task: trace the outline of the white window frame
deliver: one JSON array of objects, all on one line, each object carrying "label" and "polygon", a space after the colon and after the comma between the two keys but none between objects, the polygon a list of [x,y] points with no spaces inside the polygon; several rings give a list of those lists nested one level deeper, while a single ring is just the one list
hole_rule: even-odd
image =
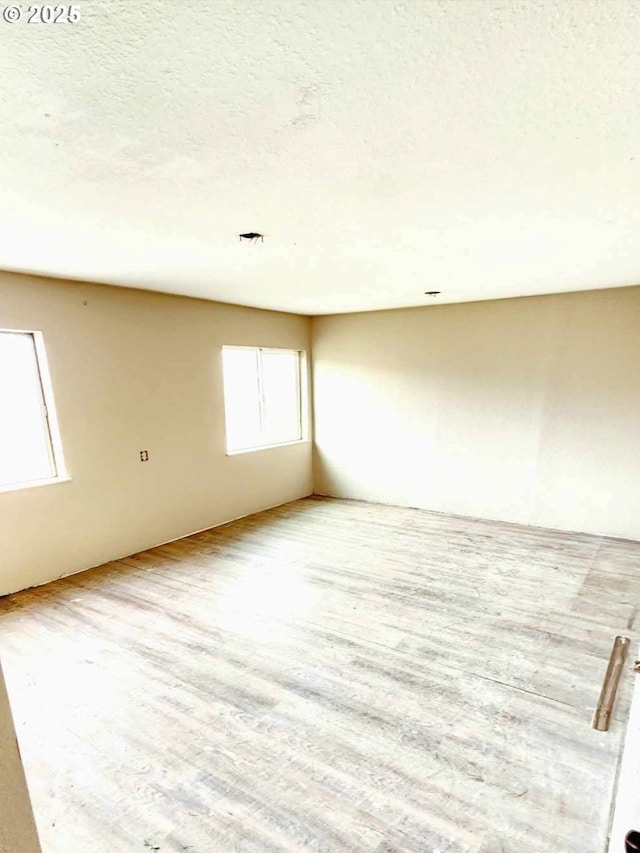
[{"label": "white window frame", "polygon": [[49,370],[43,335],[42,331],[7,328],[0,328],[0,334],[24,335],[31,337],[35,356],[36,368],[41,394],[41,400],[43,420],[47,441],[47,446],[53,472],[51,476],[42,479],[21,481],[4,484],[0,483],[0,493],[47,485],[54,483],[67,482],[71,479],[66,469],[59,426],[56,414],[53,391]]},{"label": "white window frame", "polygon": [[[244,448],[230,450],[228,444],[226,398],[225,399],[225,443],[227,456],[233,456],[273,448],[304,443],[309,441],[309,412],[307,351],[291,348],[281,348],[238,345],[223,345],[221,349],[221,359],[223,365],[223,355],[225,350],[242,350],[260,353],[265,352],[296,353],[298,357],[298,380],[297,387],[299,438],[289,441],[274,443],[266,443]],[[258,357],[258,377],[260,421],[262,434],[264,434],[265,420],[265,408],[263,386],[262,360]],[[225,380],[223,367],[223,397]]]}]

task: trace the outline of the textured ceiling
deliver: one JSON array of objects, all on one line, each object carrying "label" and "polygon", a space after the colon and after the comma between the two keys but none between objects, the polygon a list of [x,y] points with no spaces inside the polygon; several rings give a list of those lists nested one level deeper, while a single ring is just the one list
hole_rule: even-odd
[{"label": "textured ceiling", "polygon": [[[636,0],[453,0],[410,2],[379,0],[79,0],[80,23],[28,24],[26,20],[0,26],[2,169],[0,267],[153,289],[310,314],[432,304],[424,290],[441,290],[440,303],[640,284],[640,3]],[[238,232],[263,231],[265,242],[239,242]]]}]

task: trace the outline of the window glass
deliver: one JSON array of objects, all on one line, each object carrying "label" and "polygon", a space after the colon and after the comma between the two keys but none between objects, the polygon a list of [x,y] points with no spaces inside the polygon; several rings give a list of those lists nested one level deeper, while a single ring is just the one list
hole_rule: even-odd
[{"label": "window glass", "polygon": [[40,371],[34,337],[32,333],[2,331],[0,335],[0,485],[8,485],[56,477],[56,471]]},{"label": "window glass", "polygon": [[264,436],[267,443],[273,444],[297,440],[301,438],[299,381],[299,356],[297,352],[273,351],[262,352],[262,371],[264,391]]},{"label": "window glass", "polygon": [[294,441],[302,438],[300,355],[299,351],[256,348],[223,347],[223,358],[226,431],[228,452],[232,452]]}]

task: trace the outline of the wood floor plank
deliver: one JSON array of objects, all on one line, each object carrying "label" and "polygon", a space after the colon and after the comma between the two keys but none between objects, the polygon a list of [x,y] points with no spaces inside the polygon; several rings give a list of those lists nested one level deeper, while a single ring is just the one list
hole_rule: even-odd
[{"label": "wood floor plank", "polygon": [[312,851],[335,853],[602,853],[631,686],[629,673],[624,678],[611,732],[594,732],[589,725],[615,632],[637,639],[635,623],[640,594],[640,544],[377,505],[315,498],[277,508],[0,601],[0,645],[44,853],[164,851]]}]

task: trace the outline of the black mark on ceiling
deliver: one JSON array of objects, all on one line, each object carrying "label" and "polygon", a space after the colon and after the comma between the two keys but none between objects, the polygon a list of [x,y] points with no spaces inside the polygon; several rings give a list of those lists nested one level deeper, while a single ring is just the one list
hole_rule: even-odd
[{"label": "black mark on ceiling", "polygon": [[426,295],[434,297],[435,296],[440,295],[441,292],[439,291],[428,291],[424,293]]},{"label": "black mark on ceiling", "polygon": [[263,243],[264,236],[257,232],[248,232],[239,234],[240,240],[248,240],[252,242],[257,242],[258,238]]}]

